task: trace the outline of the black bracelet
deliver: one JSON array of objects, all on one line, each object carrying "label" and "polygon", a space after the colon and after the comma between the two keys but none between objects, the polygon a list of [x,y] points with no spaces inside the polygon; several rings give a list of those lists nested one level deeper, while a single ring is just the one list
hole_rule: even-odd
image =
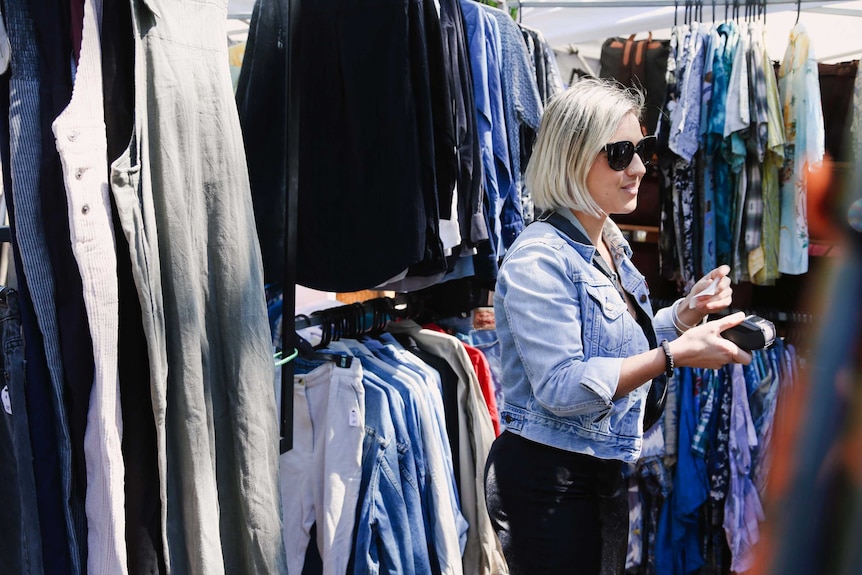
[{"label": "black bracelet", "polygon": [[665,354],[666,366],[665,375],[669,380],[674,374],[674,359],[669,347],[669,343],[666,339],[661,341],[661,346]]}]

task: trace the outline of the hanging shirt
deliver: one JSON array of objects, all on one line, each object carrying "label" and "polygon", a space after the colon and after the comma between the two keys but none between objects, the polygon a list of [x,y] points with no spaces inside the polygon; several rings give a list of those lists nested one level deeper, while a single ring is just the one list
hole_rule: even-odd
[{"label": "hanging shirt", "polygon": [[748,28],[749,43],[748,47],[749,95],[750,127],[748,137],[748,187],[746,193],[744,225],[744,252],[747,256],[748,279],[752,277],[764,266],[764,252],[762,246],[764,201],[763,196],[763,164],[768,142],[768,108],[766,79],[762,58],[764,54],[762,26],[755,22],[750,22]]},{"label": "hanging shirt", "polygon": [[88,526],[87,568],[89,572],[127,573],[127,551],[125,539],[125,522],[124,463],[121,449],[122,435],[122,416],[120,407],[118,353],[119,292],[116,249],[106,163],[107,143],[103,103],[100,33],[102,6],[101,0],[87,0],[84,9],[81,52],[71,102],[55,120],[52,127],[61,161],[67,197],[71,245],[81,276],[95,363],[95,375],[91,391],[84,441],[87,481],[85,506]]},{"label": "hanging shirt", "polygon": [[821,164],[825,150],[825,137],[817,65],[807,32],[802,24],[798,22],[791,31],[789,43],[779,70],[779,91],[783,108],[786,145],[786,160],[781,175],[780,203],[781,207],[780,220],[779,272],[789,274],[801,274],[808,271],[808,255],[809,237],[807,215],[807,173],[812,167]]},{"label": "hanging shirt", "polygon": [[749,406],[743,367],[737,364],[732,366],[731,384],[733,397],[732,402],[731,429],[729,438],[730,460],[730,487],[725,503],[724,527],[732,557],[731,570],[738,573],[748,570],[753,562],[752,548],[759,539],[759,530],[758,523],[765,518],[757,491],[749,475],[752,463],[751,451],[757,444],[757,437]]},{"label": "hanging shirt", "polygon": [[[785,141],[783,115],[779,97],[778,86],[772,62],[765,48],[766,44],[763,40],[761,46],[763,50],[761,61],[765,82],[767,110],[767,141],[763,164],[763,213],[761,243],[763,258],[763,266],[751,274],[752,282],[759,285],[772,285],[779,276],[778,265],[780,216],[779,177],[779,169],[783,165],[785,156]],[[765,36],[766,31],[764,27],[761,31]]]},{"label": "hanging shirt", "polygon": [[[532,209],[523,211],[524,193],[522,186],[522,167],[527,165],[521,159],[526,155],[521,147],[521,134],[525,132],[535,133],[538,129],[543,109],[542,102],[520,30],[517,25],[508,14],[499,9],[484,7],[496,19],[499,25],[501,40],[501,73],[503,101],[513,181],[507,198],[521,199],[521,203],[507,204],[510,210],[517,210],[521,216],[521,225],[532,220]],[[511,220],[517,224],[517,217]]]},{"label": "hanging shirt", "polygon": [[724,131],[727,97],[733,62],[738,40],[737,28],[734,22],[730,21],[718,25],[719,42],[716,48],[716,57],[714,61],[714,81],[710,119],[706,137],[708,138],[707,150],[713,152],[716,227],[716,263],[721,264],[731,262],[732,227],[731,176],[730,169],[724,149]]},{"label": "hanging shirt", "polygon": [[679,87],[680,95],[679,100],[671,115],[671,130],[669,136],[669,145],[670,149],[688,162],[691,162],[700,144],[699,133],[700,135],[702,85],[704,66],[704,54],[705,36],[703,26],[697,22],[693,22],[685,34],[684,41],[683,60],[679,69]]},{"label": "hanging shirt", "polygon": [[714,75],[713,67],[717,48],[722,40],[713,24],[704,41],[704,64],[701,87],[700,130],[699,136],[702,140],[700,165],[702,170],[700,210],[701,218],[701,237],[700,258],[702,270],[710,270],[717,267],[716,259],[715,206],[715,163],[707,160],[712,158],[713,149],[706,150],[708,142],[706,136],[710,111],[712,107]]},{"label": "hanging shirt", "polygon": [[495,72],[490,70],[488,49],[490,44],[487,38],[490,32],[486,25],[485,13],[478,4],[472,0],[461,0],[460,4],[466,29],[475,107],[472,111],[476,118],[480,154],[485,190],[487,197],[487,212],[492,254],[497,254],[502,240],[500,225],[498,215],[502,208],[502,200],[494,155],[493,132],[494,130],[491,95],[489,87],[489,75]]}]

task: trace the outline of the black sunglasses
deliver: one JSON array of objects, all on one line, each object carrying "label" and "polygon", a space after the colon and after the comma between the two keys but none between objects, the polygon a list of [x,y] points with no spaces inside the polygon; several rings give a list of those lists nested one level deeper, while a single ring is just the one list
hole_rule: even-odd
[{"label": "black sunglasses", "polygon": [[608,164],[610,168],[616,171],[621,171],[628,167],[632,160],[635,154],[639,155],[645,167],[649,165],[656,150],[657,140],[655,135],[646,136],[636,145],[630,141],[623,141],[607,144],[601,149],[607,154]]}]

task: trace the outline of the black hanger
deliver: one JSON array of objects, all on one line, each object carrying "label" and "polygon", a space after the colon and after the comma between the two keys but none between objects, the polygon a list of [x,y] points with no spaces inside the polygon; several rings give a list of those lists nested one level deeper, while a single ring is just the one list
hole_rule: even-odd
[{"label": "black hanger", "polygon": [[347,354],[341,353],[321,351],[312,346],[309,342],[297,334],[297,349],[300,357],[311,360],[330,361],[334,362],[338,367],[345,368],[352,367],[353,356]]},{"label": "black hanger", "polygon": [[797,0],[797,11],[796,24],[800,23],[799,22],[800,15],[801,11],[801,0]]},{"label": "black hanger", "polygon": [[[353,357],[347,354],[323,351],[319,350],[325,347],[339,335],[339,328],[336,324],[340,319],[335,315],[343,315],[333,313],[333,309],[340,309],[334,308],[328,310],[318,310],[311,315],[320,318],[321,334],[322,340],[317,346],[313,346],[310,342],[295,332],[296,349],[300,357],[310,360],[327,361],[334,362],[338,367],[349,368],[352,364]],[[313,320],[304,314],[299,314],[294,318],[305,319],[309,324],[313,324]]]},{"label": "black hanger", "polygon": [[373,302],[374,305],[376,321],[374,322],[373,329],[375,333],[383,332],[389,321],[396,318],[398,314],[396,312],[394,302],[391,298],[385,297],[383,298],[379,298]]}]

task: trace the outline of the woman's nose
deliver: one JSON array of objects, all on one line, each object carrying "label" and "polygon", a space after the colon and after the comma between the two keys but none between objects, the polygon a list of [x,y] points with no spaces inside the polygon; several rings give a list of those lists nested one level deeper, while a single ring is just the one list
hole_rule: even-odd
[{"label": "woman's nose", "polygon": [[641,176],[645,175],[646,171],[646,167],[640,155],[636,153],[633,157],[629,165],[627,166],[626,171],[629,175],[634,176]]}]

